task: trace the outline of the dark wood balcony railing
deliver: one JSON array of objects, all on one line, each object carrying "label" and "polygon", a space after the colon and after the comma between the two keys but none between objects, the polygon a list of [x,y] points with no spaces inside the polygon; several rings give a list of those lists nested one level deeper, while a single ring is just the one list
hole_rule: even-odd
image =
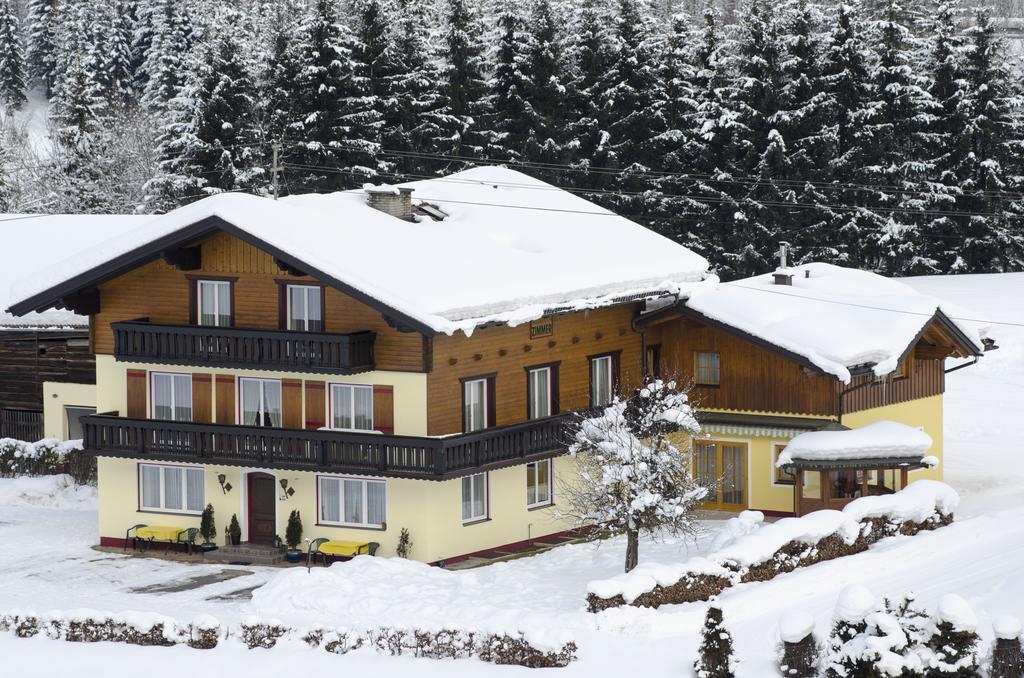
[{"label": "dark wood balcony railing", "polygon": [[167,364],[273,369],[288,371],[348,374],[372,370],[374,366],[374,331],[343,334],[221,327],[168,325],[137,321],[112,322],[115,356],[118,360]]},{"label": "dark wood balcony railing", "polygon": [[104,414],[81,417],[85,450],[95,455],[136,459],[271,468],[441,480],[488,469],[517,464],[566,451],[566,426],[571,424],[573,415],[567,414],[463,434],[440,437],[399,436],[324,430],[303,430],[125,418]]}]

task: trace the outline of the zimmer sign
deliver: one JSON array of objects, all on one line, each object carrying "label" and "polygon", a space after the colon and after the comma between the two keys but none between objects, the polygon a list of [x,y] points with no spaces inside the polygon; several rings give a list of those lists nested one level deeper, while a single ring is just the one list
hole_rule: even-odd
[{"label": "zimmer sign", "polygon": [[552,318],[548,318],[530,322],[530,339],[534,339],[552,336],[554,332],[554,324]]}]

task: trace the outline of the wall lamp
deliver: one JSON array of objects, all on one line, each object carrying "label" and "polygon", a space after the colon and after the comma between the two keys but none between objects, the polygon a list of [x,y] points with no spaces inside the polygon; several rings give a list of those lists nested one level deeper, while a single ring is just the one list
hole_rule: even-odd
[{"label": "wall lamp", "polygon": [[226,494],[231,491],[232,485],[228,482],[226,482],[226,475],[222,473],[217,475],[217,479],[221,487],[224,494]]},{"label": "wall lamp", "polygon": [[292,497],[295,493],[294,487],[289,487],[288,480],[282,477],[279,482],[283,492],[286,496],[285,498]]}]

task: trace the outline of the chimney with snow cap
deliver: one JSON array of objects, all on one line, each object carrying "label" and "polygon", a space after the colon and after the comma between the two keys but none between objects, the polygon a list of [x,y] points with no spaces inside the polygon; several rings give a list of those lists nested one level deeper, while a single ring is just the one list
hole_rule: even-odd
[{"label": "chimney with snow cap", "polygon": [[363,189],[367,196],[367,202],[368,206],[405,221],[413,221],[413,214],[412,197],[413,189],[384,184],[376,185],[367,183],[363,185]]},{"label": "chimney with snow cap", "polygon": [[779,266],[773,274],[773,280],[774,284],[791,286],[793,281],[793,270],[789,268],[787,260],[789,243],[785,242],[780,242],[780,248],[778,252],[779,260]]}]

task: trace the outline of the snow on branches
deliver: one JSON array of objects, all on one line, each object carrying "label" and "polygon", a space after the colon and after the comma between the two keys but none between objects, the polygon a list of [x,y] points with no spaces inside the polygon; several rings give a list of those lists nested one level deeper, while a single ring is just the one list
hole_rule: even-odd
[{"label": "snow on branches", "polygon": [[688,402],[687,392],[677,390],[675,383],[652,380],[626,400],[617,399],[597,415],[580,421],[569,450],[578,463],[578,476],[565,492],[570,514],[574,516],[579,525],[596,525],[598,534],[626,531],[628,539],[625,571],[629,573],[638,563],[638,536],[641,531],[652,534],[692,535],[695,529],[692,509],[707,493],[707,489],[696,482],[690,473],[690,450],[679,450],[671,438],[675,434],[690,436],[699,433],[700,427]]}]

